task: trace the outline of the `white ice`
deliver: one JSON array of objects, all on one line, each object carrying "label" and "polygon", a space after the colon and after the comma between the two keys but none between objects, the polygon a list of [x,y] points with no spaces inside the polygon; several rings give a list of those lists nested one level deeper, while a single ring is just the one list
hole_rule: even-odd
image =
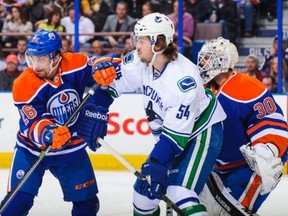
[{"label": "white ice", "polygon": [[[123,171],[119,172],[103,171],[95,170],[97,180],[99,189],[100,209],[98,216],[132,216],[132,187],[136,177],[132,173]],[[56,179],[48,172],[46,172],[38,197],[36,197],[33,208],[30,212],[29,216],[69,216],[71,209],[71,203],[63,201],[60,187]],[[270,195],[258,212],[260,216],[288,216],[288,200],[287,196],[288,192],[288,176],[285,176],[274,191]],[[4,198],[8,174],[8,170],[4,169],[0,170],[0,199]],[[163,202],[160,206],[163,210],[165,206]],[[164,210],[161,215],[165,216]]]}]

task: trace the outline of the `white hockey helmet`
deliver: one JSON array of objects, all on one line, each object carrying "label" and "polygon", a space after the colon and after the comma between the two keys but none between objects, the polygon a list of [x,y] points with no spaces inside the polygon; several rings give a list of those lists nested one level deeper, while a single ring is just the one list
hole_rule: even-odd
[{"label": "white hockey helmet", "polygon": [[160,35],[164,34],[166,38],[166,42],[167,46],[171,43],[173,42],[173,36],[175,32],[175,30],[173,22],[165,15],[157,12],[158,13],[152,13],[147,15],[142,18],[135,24],[134,29],[134,36],[138,37],[139,36],[149,36],[152,43],[156,44],[157,36]]},{"label": "white hockey helmet", "polygon": [[221,73],[226,73],[229,69],[233,69],[238,61],[239,57],[237,49],[235,45],[228,40],[221,37],[206,42],[202,47],[198,54],[197,66],[198,66],[204,84],[205,84],[212,80],[216,76]]}]

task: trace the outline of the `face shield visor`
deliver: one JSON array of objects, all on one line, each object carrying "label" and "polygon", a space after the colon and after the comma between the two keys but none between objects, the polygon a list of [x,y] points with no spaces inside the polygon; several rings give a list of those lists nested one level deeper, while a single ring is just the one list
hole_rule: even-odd
[{"label": "face shield visor", "polygon": [[149,36],[138,36],[133,32],[130,34],[131,42],[133,49],[135,49],[137,45],[137,44],[142,45],[148,44],[147,43],[147,42],[151,44],[152,47],[155,43],[155,41],[151,41]]},{"label": "face shield visor", "polygon": [[25,57],[28,67],[32,68],[35,71],[43,70],[47,71],[47,76],[51,76],[50,75],[58,66],[61,61],[62,57],[61,55],[55,65],[54,63],[56,57],[56,53],[55,53],[48,55],[42,55],[38,56],[29,54],[29,53],[27,50],[25,53]]},{"label": "face shield visor", "polygon": [[49,55],[37,56],[33,56],[29,54],[30,53],[26,51],[25,54],[25,58],[27,63],[29,67],[35,69],[37,66],[46,67],[49,65],[51,65],[51,61]]}]

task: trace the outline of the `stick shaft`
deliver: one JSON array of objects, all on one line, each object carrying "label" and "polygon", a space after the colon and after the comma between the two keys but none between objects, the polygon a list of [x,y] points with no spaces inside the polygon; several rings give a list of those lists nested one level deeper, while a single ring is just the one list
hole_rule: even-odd
[{"label": "stick shaft", "polygon": [[[138,171],[123,157],[106,142],[103,139],[99,138],[97,139],[98,143],[110,152],[119,162],[123,165],[132,173],[138,178],[142,179],[146,179],[145,176],[144,176]],[[179,207],[165,195],[163,193],[160,198],[176,212],[180,215],[182,216],[186,216],[185,215]]]},{"label": "stick shaft", "polygon": [[[33,171],[35,170],[46,154],[47,154],[51,147],[51,145],[47,145],[44,150],[41,151],[37,159],[24,175],[18,182],[11,192],[9,193],[8,194],[5,200],[3,201],[1,206],[0,207],[0,215],[2,214],[4,210],[14,197],[21,187],[27,180]],[[67,120],[64,125],[64,126],[68,126],[76,115],[77,115],[80,110],[86,102],[95,92],[99,87],[99,85],[98,84],[94,84],[81,102],[76,109]]]}]

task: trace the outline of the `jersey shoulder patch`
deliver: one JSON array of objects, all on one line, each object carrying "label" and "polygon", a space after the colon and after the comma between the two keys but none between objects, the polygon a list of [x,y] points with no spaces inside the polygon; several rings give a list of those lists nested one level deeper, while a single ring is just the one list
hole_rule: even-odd
[{"label": "jersey shoulder patch", "polygon": [[86,66],[86,65],[88,62],[88,58],[85,54],[79,53],[64,53],[63,56],[63,58],[61,62],[61,68],[63,73],[80,68]]},{"label": "jersey shoulder patch", "polygon": [[258,97],[259,97],[259,95],[263,94],[266,89],[266,87],[258,80],[257,79],[245,74],[241,73],[242,72],[237,72],[233,77],[229,79],[229,80],[226,84],[222,89],[222,92],[238,100],[244,100],[242,101],[252,100]]},{"label": "jersey shoulder patch", "polygon": [[13,100],[17,103],[25,102],[29,101],[38,90],[40,87],[46,83],[44,79],[39,78],[32,69],[28,67],[20,74],[20,76],[15,79],[12,90]]},{"label": "jersey shoulder patch", "polygon": [[132,51],[126,54],[123,59],[123,64],[125,65],[130,63],[134,61],[135,57],[135,55],[133,55],[137,52],[135,51],[136,50]]},{"label": "jersey shoulder patch", "polygon": [[177,84],[179,88],[182,92],[186,92],[197,87],[196,81],[190,76],[186,76],[184,77],[177,82]]}]

